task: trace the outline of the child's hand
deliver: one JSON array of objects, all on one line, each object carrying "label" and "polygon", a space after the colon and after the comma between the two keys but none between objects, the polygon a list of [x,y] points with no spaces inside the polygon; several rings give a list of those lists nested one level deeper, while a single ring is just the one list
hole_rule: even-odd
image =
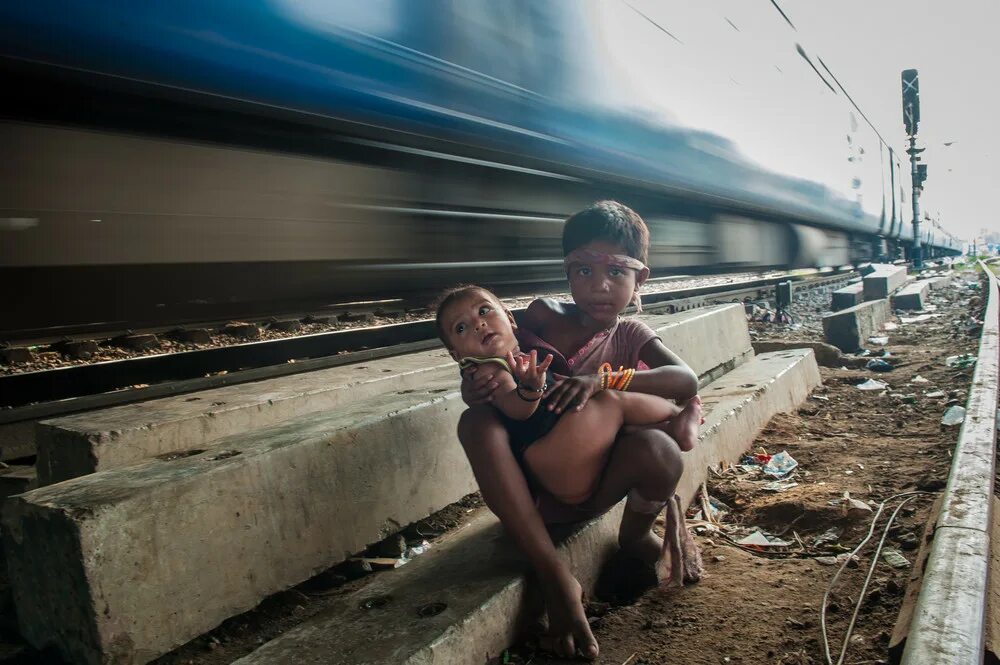
[{"label": "child's hand", "polygon": [[579,411],[583,409],[587,402],[595,393],[599,392],[600,380],[597,375],[590,375],[574,377],[568,377],[556,374],[557,383],[544,396],[548,401],[548,409],[560,413],[572,407]]},{"label": "child's hand", "polygon": [[548,354],[542,362],[538,364],[536,351],[532,350],[528,356],[514,356],[513,352],[508,352],[506,359],[511,368],[518,385],[537,390],[542,389],[545,384],[546,371],[553,360],[552,354]]},{"label": "child's hand", "polygon": [[495,373],[502,370],[496,364],[491,364],[472,367],[462,371],[461,393],[463,401],[470,406],[492,402],[493,394],[499,386],[499,382],[495,379]]}]

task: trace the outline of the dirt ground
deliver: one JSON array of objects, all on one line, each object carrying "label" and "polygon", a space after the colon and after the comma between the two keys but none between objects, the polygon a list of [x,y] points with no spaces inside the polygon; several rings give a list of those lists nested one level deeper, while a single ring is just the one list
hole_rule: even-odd
[{"label": "dirt ground", "polygon": [[[897,316],[886,347],[870,345],[872,352],[887,348],[893,369],[883,373],[845,367],[861,363],[848,356],[844,368],[821,368],[823,383],[795,413],[777,415],[755,441],[754,448],[772,454],[786,451],[800,464],[789,478],[798,485],[780,493],[761,489],[770,480],[735,468],[709,478],[708,494],[729,509],[718,515],[722,533],[704,530],[696,538],[703,552],[707,573],[700,583],[672,591],[649,590],[632,604],[592,605],[595,633],[601,645],[600,663],[611,665],[753,663],[808,665],[824,663],[819,614],[822,597],[839,565],[829,558],[854,548],[867,532],[873,515],[840,506],[845,493],[874,507],[893,494],[915,490],[938,491],[944,486],[959,428],[940,425],[943,412],[952,404],[964,404],[973,369],[946,367],[946,357],[977,351],[978,331],[969,316],[979,316],[980,300],[975,291],[958,287],[933,294],[934,319],[903,325]],[[862,606],[844,663],[856,665],[888,662],[888,644],[910,573],[909,566],[897,570],[880,561]],[[883,525],[898,501],[889,503],[873,539],[860,553],[857,567],[848,567],[831,593],[827,620],[834,663]],[[903,508],[885,543],[913,563],[934,496],[919,496]],[[799,312],[803,327],[793,329],[754,323],[755,339],[810,339],[816,314]],[[732,543],[753,526],[791,543],[790,547],[765,549],[783,554],[749,551]],[[541,664],[566,662],[534,652],[529,643],[511,649],[507,662]],[[885,390],[863,391],[855,386],[870,378],[889,384]],[[833,539],[817,545],[816,538],[832,530]],[[918,375],[928,382],[910,383]]]},{"label": "dirt ground", "polygon": [[[868,358],[844,356],[844,367],[821,368],[824,383],[795,413],[778,415],[758,437],[753,448],[773,454],[786,450],[800,465],[788,478],[798,485],[777,493],[762,489],[769,479],[737,467],[710,476],[707,493],[722,511],[714,514],[717,524],[695,530],[706,564],[706,576],[697,584],[665,593],[654,589],[632,598],[623,586],[606,587],[590,606],[595,632],[602,646],[599,662],[609,665],[731,663],[824,664],[818,618],[821,599],[837,567],[829,559],[852,549],[867,531],[871,516],[839,506],[844,493],[874,506],[895,493],[916,490],[935,491],[943,488],[958,428],[939,425],[948,403],[964,404],[973,369],[946,367],[946,357],[976,352],[978,330],[968,322],[982,309],[977,292],[958,286],[933,295],[934,319],[902,325],[889,333],[889,345],[868,347],[877,354],[886,348],[892,371],[878,373],[862,368]],[[350,562],[334,568],[297,587],[272,596],[255,608],[155,661],[159,665],[221,665],[229,663],[326,608],[333,598],[365,584],[371,573]],[[857,665],[887,662],[887,646],[910,571],[879,564],[863,605],[845,663]],[[847,568],[831,595],[828,619],[834,661],[870,560],[871,546],[860,553],[859,567]],[[751,323],[754,340],[821,340],[819,317],[829,294],[811,293],[794,307],[795,327]],[[904,507],[887,543],[912,563],[934,497],[919,497]],[[403,534],[408,546],[430,541],[465,521],[481,500],[474,495],[406,529]],[[0,607],[0,664],[59,662],[27,649],[14,632],[11,607]],[[515,665],[563,663],[535,651],[530,640],[511,647],[502,660]],[[755,528],[792,544],[763,552],[747,550],[733,543]],[[886,390],[862,391],[855,386],[871,377],[887,384]],[[367,556],[387,556],[375,546]],[[833,535],[818,545],[815,539],[832,531]],[[927,382],[910,383],[918,375]]]}]

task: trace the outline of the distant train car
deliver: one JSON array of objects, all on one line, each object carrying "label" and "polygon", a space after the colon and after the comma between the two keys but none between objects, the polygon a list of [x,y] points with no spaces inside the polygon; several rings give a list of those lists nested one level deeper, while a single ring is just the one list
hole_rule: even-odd
[{"label": "distant train car", "polygon": [[[793,46],[780,54],[748,53],[722,20],[694,2],[683,12],[693,48],[732,44],[729,59],[701,58],[710,73],[682,70],[642,87],[671,97],[681,116],[657,115],[655,104],[621,85],[631,71],[654,75],[663,69],[628,60],[634,45],[675,46],[646,16],[628,14],[636,23],[614,23],[606,4],[590,0],[365,0],[300,0],[145,3],[41,0],[0,5],[0,67],[7,90],[18,90],[0,110],[0,141],[6,157],[0,182],[0,336],[100,323],[178,322],[426,292],[460,281],[478,281],[506,291],[563,279],[559,237],[563,218],[596,199],[614,197],[636,208],[650,223],[653,274],[790,266],[840,265],[897,254],[908,238],[904,170],[874,128],[857,123],[844,97],[822,88]],[[839,115],[822,129],[790,122],[767,105],[777,100],[788,109],[818,94],[826,96],[813,106]],[[773,96],[757,105],[715,81],[738,65],[741,77],[765,76]],[[733,14],[773,32],[782,25],[752,14],[766,9],[733,5]],[[810,142],[808,156],[795,158],[796,143]]]}]

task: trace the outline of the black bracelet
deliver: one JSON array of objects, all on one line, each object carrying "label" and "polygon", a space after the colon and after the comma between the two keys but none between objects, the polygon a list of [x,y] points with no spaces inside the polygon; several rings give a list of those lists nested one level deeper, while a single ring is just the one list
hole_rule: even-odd
[{"label": "black bracelet", "polygon": [[[544,384],[541,387],[536,389],[519,385],[516,388],[516,394],[524,401],[532,402],[541,399],[548,385]],[[537,394],[533,397],[525,397],[521,392],[522,388],[523,389]]]}]

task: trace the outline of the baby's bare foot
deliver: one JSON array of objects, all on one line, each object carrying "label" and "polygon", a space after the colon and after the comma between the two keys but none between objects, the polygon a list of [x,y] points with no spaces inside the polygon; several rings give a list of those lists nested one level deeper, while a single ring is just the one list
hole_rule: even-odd
[{"label": "baby's bare foot", "polygon": [[700,397],[696,396],[690,399],[680,413],[670,421],[668,434],[672,436],[682,451],[690,451],[698,441],[700,426],[703,422],[702,415],[702,407]]}]

